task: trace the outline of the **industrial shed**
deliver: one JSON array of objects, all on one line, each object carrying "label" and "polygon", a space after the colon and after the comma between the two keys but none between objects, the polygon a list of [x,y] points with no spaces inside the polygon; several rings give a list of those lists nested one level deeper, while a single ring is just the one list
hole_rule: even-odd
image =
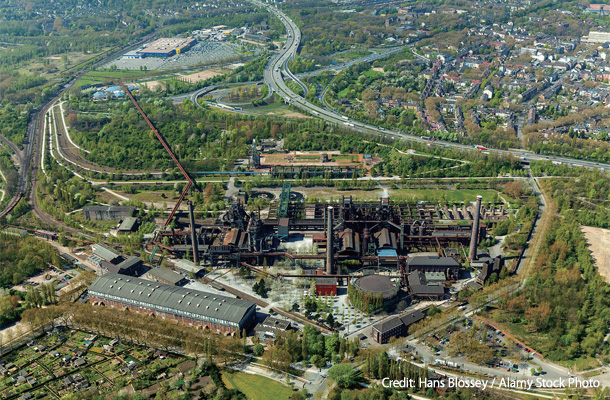
[{"label": "industrial shed", "polygon": [[92,303],[112,307],[150,314],[159,318],[170,319],[197,327],[207,328],[220,333],[232,334],[250,328],[256,321],[256,307],[254,303],[244,300],[202,292],[196,290],[178,287],[112,273],[108,273],[98,278],[89,288],[88,293]]}]

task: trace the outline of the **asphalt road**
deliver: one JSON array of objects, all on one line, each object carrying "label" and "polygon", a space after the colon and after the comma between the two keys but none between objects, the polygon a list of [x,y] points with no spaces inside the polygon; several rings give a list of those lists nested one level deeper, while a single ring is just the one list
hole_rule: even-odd
[{"label": "asphalt road", "polygon": [[400,46],[382,50],[372,54],[349,61],[344,62],[317,69],[316,70],[297,74],[296,76],[300,78],[314,76],[318,75],[326,71],[332,71],[336,73],[341,71],[354,64],[364,62],[372,62],[378,59],[384,58],[392,54],[400,52],[405,46]]},{"label": "asphalt road", "polygon": [[[264,72],[264,79],[272,91],[279,94],[286,103],[293,105],[329,122],[343,125],[354,130],[393,139],[400,138],[422,142],[428,142],[432,144],[472,150],[472,146],[463,144],[438,140],[432,142],[424,138],[378,127],[352,120],[335,112],[319,107],[307,101],[293,92],[285,83],[284,75],[299,83],[298,79],[287,68],[288,61],[295,56],[299,46],[301,37],[301,32],[294,22],[285,14],[273,6],[261,2],[257,0],[250,0],[253,4],[263,7],[280,19],[285,26],[288,36],[284,47],[269,60]],[[528,161],[537,160],[549,160],[569,164],[576,167],[591,168],[610,170],[610,165],[588,161],[573,159],[568,157],[539,155],[520,149],[505,150],[487,148],[486,151],[507,155],[512,155]],[[416,53],[418,57],[424,58]]]}]

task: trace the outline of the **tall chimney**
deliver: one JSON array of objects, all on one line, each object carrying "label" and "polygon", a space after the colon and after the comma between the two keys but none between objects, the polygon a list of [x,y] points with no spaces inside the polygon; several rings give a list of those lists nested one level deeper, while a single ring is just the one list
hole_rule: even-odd
[{"label": "tall chimney", "polygon": [[194,210],[193,205],[190,200],[188,203],[191,232],[191,236],[193,253],[193,260],[195,264],[199,264],[198,240],[196,232],[196,228],[194,218]]},{"label": "tall chimney", "polygon": [[333,207],[329,206],[327,209],[327,233],[326,266],[326,271],[328,275],[333,275],[334,253],[334,245],[333,241],[334,237],[333,230]]},{"label": "tall chimney", "polygon": [[469,257],[469,261],[472,262],[476,259],[477,254],[476,254],[478,242],[479,229],[480,211],[481,206],[482,196],[478,195],[477,198],[473,217],[473,221],[471,237]]}]

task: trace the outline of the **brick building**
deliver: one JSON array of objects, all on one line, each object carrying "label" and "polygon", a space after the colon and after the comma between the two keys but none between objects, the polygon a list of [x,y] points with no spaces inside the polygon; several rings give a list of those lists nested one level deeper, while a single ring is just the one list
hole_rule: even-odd
[{"label": "brick building", "polygon": [[323,277],[315,278],[315,290],[317,295],[322,296],[337,296],[337,279],[335,278]]},{"label": "brick building", "polygon": [[149,281],[112,273],[108,273],[100,277],[89,286],[88,293],[92,304],[100,305],[150,314],[163,319],[170,319],[193,326],[205,328],[219,333],[230,334],[240,333],[243,329],[248,330],[256,321],[256,307],[254,303],[244,300]]}]

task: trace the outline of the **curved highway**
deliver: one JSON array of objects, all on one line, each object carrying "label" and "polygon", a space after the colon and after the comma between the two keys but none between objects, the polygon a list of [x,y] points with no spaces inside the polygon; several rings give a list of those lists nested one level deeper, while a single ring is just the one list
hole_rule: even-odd
[{"label": "curved highway", "polygon": [[[300,43],[301,35],[300,29],[286,14],[274,7],[256,0],[249,0],[255,5],[263,7],[280,19],[286,28],[287,38],[284,47],[269,60],[264,72],[264,78],[269,87],[271,92],[278,93],[286,103],[291,104],[329,122],[344,125],[357,131],[387,137],[391,139],[402,138],[415,141],[424,142],[464,149],[472,149],[473,147],[469,145],[439,140],[432,142],[424,138],[359,122],[337,113],[312,104],[296,94],[285,84],[283,75],[290,77],[302,86],[302,84],[287,68],[288,61],[295,56]],[[606,171],[610,170],[610,165],[560,156],[546,156],[532,153],[526,150],[513,149],[509,150],[493,149],[486,149],[486,151],[507,155],[512,155],[526,161],[538,160],[542,161],[551,160],[579,167],[598,168]]]}]

